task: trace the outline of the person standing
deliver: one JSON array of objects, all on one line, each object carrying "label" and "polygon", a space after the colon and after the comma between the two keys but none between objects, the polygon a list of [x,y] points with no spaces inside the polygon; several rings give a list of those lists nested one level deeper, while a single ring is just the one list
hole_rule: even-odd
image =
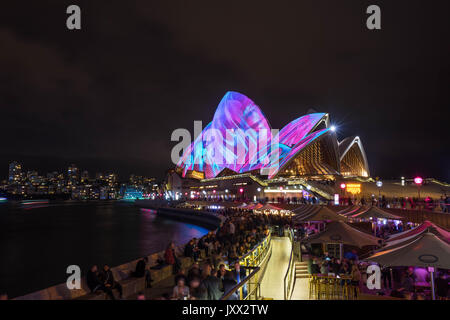
[{"label": "person standing", "polygon": [[354,288],[354,294],[355,300],[357,297],[357,293],[360,286],[361,277],[361,273],[356,263],[355,262],[352,266],[351,273],[351,283]]}]

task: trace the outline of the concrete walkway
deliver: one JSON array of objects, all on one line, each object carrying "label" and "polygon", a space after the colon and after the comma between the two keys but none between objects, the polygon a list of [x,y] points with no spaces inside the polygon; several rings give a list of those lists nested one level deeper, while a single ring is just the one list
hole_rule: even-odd
[{"label": "concrete walkway", "polygon": [[291,250],[291,244],[288,237],[279,238],[273,237],[272,240],[272,255],[267,266],[264,277],[261,283],[261,296],[264,298],[270,298],[276,300],[284,300],[284,277],[288,267]]},{"label": "concrete walkway", "polygon": [[309,300],[309,279],[305,278],[297,278],[295,284],[291,299],[292,300]]}]

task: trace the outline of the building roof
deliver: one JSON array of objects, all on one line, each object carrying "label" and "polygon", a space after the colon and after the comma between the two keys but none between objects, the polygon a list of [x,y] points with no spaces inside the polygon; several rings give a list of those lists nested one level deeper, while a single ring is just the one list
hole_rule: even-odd
[{"label": "building roof", "polygon": [[262,174],[267,176],[271,179],[278,175],[281,170],[290,164],[293,159],[297,158],[306,147],[321,139],[330,139],[335,142],[327,145],[327,149],[332,148],[334,169],[330,171],[328,166],[323,166],[329,175],[339,173],[338,145],[335,133],[330,131],[328,114],[315,112],[300,117],[287,124],[277,134],[273,135],[270,124],[259,107],[250,99],[244,95],[237,92],[227,92],[220,102],[212,120],[195,139],[184,152],[177,165],[182,171],[182,176],[185,177],[188,171],[203,172],[206,179],[215,178],[227,168],[226,174],[234,172],[240,174],[254,170],[262,170]]}]

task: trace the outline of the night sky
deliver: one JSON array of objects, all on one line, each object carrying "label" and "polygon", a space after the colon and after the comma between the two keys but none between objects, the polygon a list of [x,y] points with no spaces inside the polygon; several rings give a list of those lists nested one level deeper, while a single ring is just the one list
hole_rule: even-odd
[{"label": "night sky", "polygon": [[[6,178],[8,161],[21,160],[26,170],[35,169],[42,173],[52,170],[64,170],[71,162],[92,172],[114,170],[124,177],[132,173],[162,178],[166,169],[171,168],[170,151],[175,143],[170,141],[172,130],[187,127],[192,133],[194,120],[210,121],[221,98],[229,90],[241,92],[251,98],[263,111],[273,128],[281,128],[310,109],[330,113],[332,123],[337,124],[339,139],[356,134],[361,137],[367,153],[372,176],[391,178],[419,175],[450,181],[449,117],[450,49],[450,1],[442,1],[283,0],[271,1],[167,0],[153,1],[4,1],[0,13],[0,117],[1,121],[0,178]],[[82,11],[82,31],[71,31],[66,28],[66,6],[78,4]],[[377,3],[382,9],[382,30],[371,31],[366,28],[366,7]]]}]

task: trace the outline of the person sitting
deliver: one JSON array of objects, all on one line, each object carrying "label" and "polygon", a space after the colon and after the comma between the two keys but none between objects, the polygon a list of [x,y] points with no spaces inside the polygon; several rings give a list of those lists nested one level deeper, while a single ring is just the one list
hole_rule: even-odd
[{"label": "person sitting", "polygon": [[150,272],[146,267],[146,266],[148,262],[148,257],[145,257],[137,262],[135,271],[131,273],[132,278],[133,277],[140,278],[145,277],[145,282],[146,288],[151,288],[151,281],[152,281]]},{"label": "person sitting", "polygon": [[441,272],[439,275],[438,279],[436,279],[436,293],[439,300],[445,300],[448,298],[449,290],[449,286],[448,279],[446,279],[446,276],[444,272]]},{"label": "person sitting", "polygon": [[320,273],[326,275],[330,272],[329,271],[328,261],[324,260],[321,265],[320,269]]},{"label": "person sitting", "polygon": [[222,282],[217,277],[217,271],[212,269],[210,264],[206,264],[203,271],[204,275],[204,278],[202,282],[203,287],[206,289],[207,295],[207,300],[218,300],[221,298],[222,294]]},{"label": "person sitting", "polygon": [[333,259],[331,265],[331,269],[332,273],[336,274],[334,275],[339,275],[340,273],[341,267],[341,263],[339,259]]},{"label": "person sitting", "polygon": [[220,264],[218,272],[218,275],[217,275],[219,279],[223,280],[225,275],[227,271],[225,268],[225,264],[221,263],[223,264]]},{"label": "person sitting", "polygon": [[122,286],[116,280],[115,282],[114,276],[109,266],[105,264],[103,268],[103,272],[100,274],[100,278],[103,282],[105,287],[108,288],[113,289],[117,289],[119,293],[119,298],[122,299],[122,291],[123,293]]},{"label": "person sitting", "polygon": [[[237,285],[237,281],[235,280],[232,272],[230,271],[226,271],[222,283],[223,283],[223,287],[224,295],[230,292],[230,290],[236,286]],[[237,290],[231,294],[227,299],[228,300],[239,300],[239,290]]]},{"label": "person sitting", "polygon": [[182,269],[181,268],[177,274],[176,274],[174,278],[175,280],[175,285],[177,285],[180,278],[184,279],[186,285],[187,281],[187,278],[185,274],[185,271]]},{"label": "person sitting", "polygon": [[137,300],[146,300],[145,294],[143,292],[139,292],[137,296]]},{"label": "person sitting", "polygon": [[189,298],[189,287],[185,285],[185,278],[183,277],[179,277],[177,283],[178,284],[174,287],[172,297],[173,299],[182,300]]},{"label": "person sitting", "polygon": [[191,279],[189,283],[190,287],[189,289],[190,293],[190,299],[193,300],[207,300],[208,296],[207,295],[207,291],[203,285],[201,285],[201,281],[199,277],[196,276]]},{"label": "person sitting", "polygon": [[397,291],[399,291],[403,293],[413,293],[415,290],[415,280],[413,270],[412,268],[408,268],[401,284],[401,288]]},{"label": "person sitting", "polygon": [[195,277],[201,277],[201,271],[200,267],[198,263],[194,263],[191,267],[188,273],[188,274],[187,278],[189,283]]},{"label": "person sitting", "polygon": [[92,293],[105,292],[112,300],[116,300],[111,289],[104,286],[103,282],[100,279],[97,265],[93,265],[89,271],[88,272],[86,277],[86,281],[89,288]]}]

